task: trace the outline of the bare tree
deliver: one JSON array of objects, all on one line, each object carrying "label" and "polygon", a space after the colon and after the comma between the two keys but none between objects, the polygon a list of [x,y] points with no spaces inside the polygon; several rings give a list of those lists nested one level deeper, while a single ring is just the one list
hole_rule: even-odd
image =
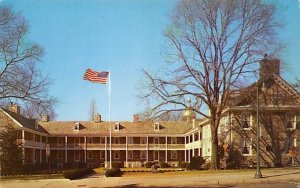
[{"label": "bare tree", "polygon": [[94,120],[94,116],[96,112],[97,114],[97,106],[95,98],[94,100],[93,98],[90,104],[89,111],[89,119],[90,121]]},{"label": "bare tree", "polygon": [[[171,16],[171,24],[166,30],[165,34],[168,44],[167,59],[168,67],[163,71],[159,73],[151,73],[150,71],[144,70],[147,86],[140,96],[143,98],[153,97],[157,103],[153,110],[155,111],[154,116],[160,116],[170,111],[181,111],[187,108],[187,98],[191,98],[193,110],[198,114],[202,116],[210,119],[211,124],[212,146],[211,169],[219,169],[218,143],[218,129],[222,111],[226,106],[229,90],[237,86],[239,82],[244,76],[248,76],[250,72],[257,68],[257,63],[264,53],[272,54],[275,50],[276,42],[276,32],[279,26],[275,18],[275,6],[271,4],[265,4],[260,0],[200,0],[196,1],[188,0],[184,0],[179,2]],[[207,111],[202,111],[206,107]]]},{"label": "bare tree", "polygon": [[[43,49],[36,44],[30,43],[25,37],[28,30],[28,25],[24,18],[19,14],[15,14],[8,8],[4,7],[0,7],[0,100],[2,104],[10,101],[17,102],[22,105],[34,105],[40,112],[43,111],[48,112],[50,111],[54,113],[53,106],[57,103],[57,99],[49,96],[48,94],[49,78],[42,75],[40,71],[37,67],[37,65],[43,53]],[[35,118],[37,118],[35,114]]]}]

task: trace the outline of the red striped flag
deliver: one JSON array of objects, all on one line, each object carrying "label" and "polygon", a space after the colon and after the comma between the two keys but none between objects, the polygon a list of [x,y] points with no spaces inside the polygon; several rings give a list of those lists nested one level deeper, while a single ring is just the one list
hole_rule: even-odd
[{"label": "red striped flag", "polygon": [[108,80],[108,78],[109,72],[104,72],[106,71],[100,72],[98,72],[91,69],[87,69],[84,75],[83,79],[86,80],[97,83],[106,84]]}]

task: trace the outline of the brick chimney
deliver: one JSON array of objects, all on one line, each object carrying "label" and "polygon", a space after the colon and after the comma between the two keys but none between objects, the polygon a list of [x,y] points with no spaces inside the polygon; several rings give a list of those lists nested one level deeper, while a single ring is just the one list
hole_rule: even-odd
[{"label": "brick chimney", "polygon": [[41,120],[43,122],[49,122],[49,115],[47,114],[43,114]]},{"label": "brick chimney", "polygon": [[8,107],[8,110],[17,114],[18,115],[20,115],[20,106],[11,102]]},{"label": "brick chimney", "polygon": [[260,79],[267,76],[267,75],[274,74],[280,75],[280,60],[278,59],[269,57],[267,54],[265,54],[263,59],[260,62]]},{"label": "brick chimney", "polygon": [[97,113],[95,113],[94,116],[94,122],[96,123],[100,123],[101,121],[101,115]]},{"label": "brick chimney", "polygon": [[140,121],[139,116],[139,114],[134,114],[133,117],[133,122],[139,122]]}]

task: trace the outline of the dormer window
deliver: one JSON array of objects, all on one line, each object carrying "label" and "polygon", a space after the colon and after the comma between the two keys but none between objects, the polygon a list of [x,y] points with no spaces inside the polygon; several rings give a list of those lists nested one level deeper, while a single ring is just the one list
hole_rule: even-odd
[{"label": "dormer window", "polygon": [[75,131],[79,131],[80,127],[80,126],[78,122],[74,123],[74,129]]},{"label": "dormer window", "polygon": [[120,129],[120,123],[115,123],[114,126],[114,131],[119,131]]},{"label": "dormer window", "polygon": [[154,129],[155,131],[159,131],[160,125],[157,121],[155,124],[154,122]]}]

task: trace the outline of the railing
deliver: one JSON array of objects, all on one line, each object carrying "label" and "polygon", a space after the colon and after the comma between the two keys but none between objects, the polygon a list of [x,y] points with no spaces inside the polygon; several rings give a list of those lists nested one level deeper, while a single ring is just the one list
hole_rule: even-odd
[{"label": "railing", "polygon": [[149,144],[149,149],[166,149],[166,144]]},{"label": "railing", "polygon": [[32,147],[41,148],[45,148],[46,144],[41,142],[29,141],[30,140],[17,139],[16,142],[16,144],[21,146],[22,145],[25,147]]},{"label": "railing", "polygon": [[168,144],[167,148],[168,146],[168,149],[185,149],[185,144]]},{"label": "railing", "polygon": [[147,144],[128,144],[128,149],[146,149],[147,148]]},{"label": "railing", "polygon": [[99,149],[104,149],[105,148],[105,144],[95,143],[90,144],[92,143],[88,143],[87,146],[87,148],[91,148],[96,149],[94,148]]}]

